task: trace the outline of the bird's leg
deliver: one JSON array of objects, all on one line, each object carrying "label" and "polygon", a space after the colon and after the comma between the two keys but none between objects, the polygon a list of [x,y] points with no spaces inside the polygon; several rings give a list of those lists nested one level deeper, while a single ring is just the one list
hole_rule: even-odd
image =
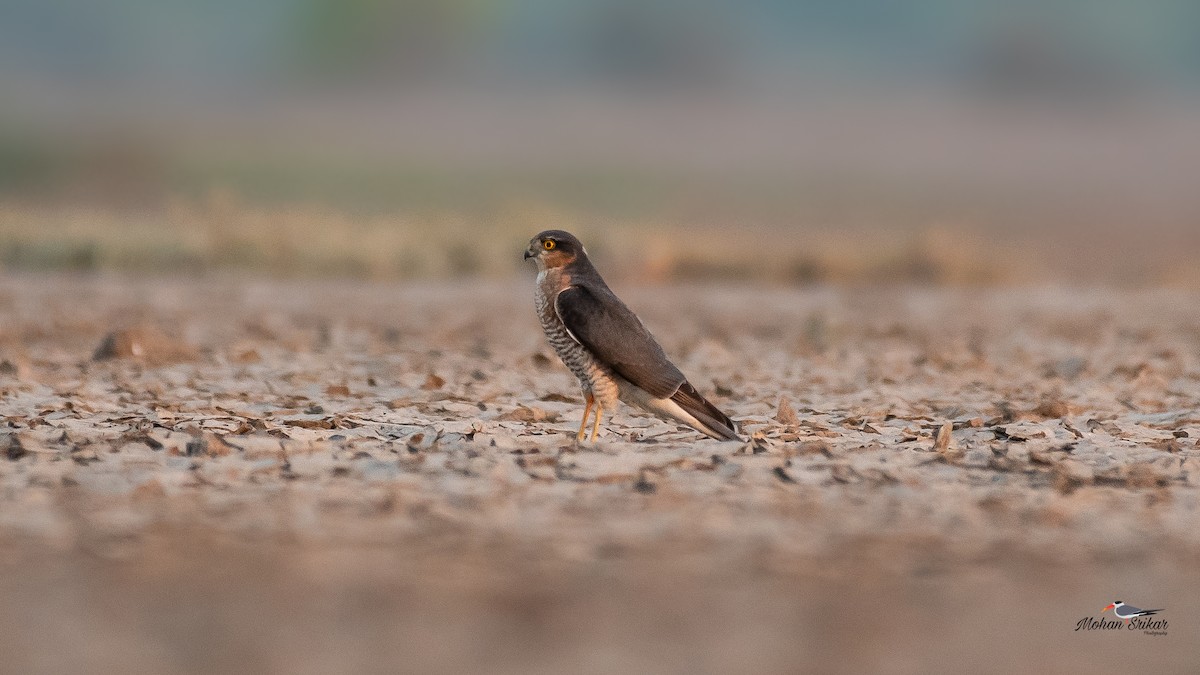
[{"label": "bird's leg", "polygon": [[577,441],[582,441],[585,436],[586,427],[590,412],[595,402],[594,396],[590,393],[585,393],[585,410],[577,436]]},{"label": "bird's leg", "polygon": [[597,403],[596,408],[595,418],[590,439],[590,442],[595,443],[601,419],[603,407]]}]

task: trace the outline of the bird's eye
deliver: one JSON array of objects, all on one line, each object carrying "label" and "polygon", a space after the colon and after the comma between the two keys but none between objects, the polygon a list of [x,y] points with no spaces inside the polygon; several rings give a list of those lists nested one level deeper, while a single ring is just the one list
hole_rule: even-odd
[{"label": "bird's eye", "polygon": [[542,243],[545,250],[553,250],[556,246],[556,242],[553,240],[546,240]]}]

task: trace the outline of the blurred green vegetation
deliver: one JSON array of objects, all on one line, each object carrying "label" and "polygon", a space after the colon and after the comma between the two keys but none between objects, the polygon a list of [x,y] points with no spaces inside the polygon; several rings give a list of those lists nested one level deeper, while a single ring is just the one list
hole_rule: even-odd
[{"label": "blurred green vegetation", "polygon": [[257,159],[164,155],[140,146],[70,146],[68,151],[24,140],[0,141],[0,266],[9,271],[61,270],[161,274],[245,273],[289,277],[329,276],[380,279],[503,277],[521,273],[524,242],[542,228],[575,230],[607,269],[633,281],[700,280],[815,284],[904,283],[974,285],[1058,281],[1200,286],[1200,277],[1190,251],[1198,250],[1195,228],[1132,230],[1117,220],[1110,227],[1043,205],[1035,198],[1013,200],[1011,190],[989,193],[963,186],[881,183],[831,172],[808,176],[766,171],[725,174],[626,170],[595,168],[511,171],[424,168],[392,162],[337,161],[312,155],[263,155]]},{"label": "blurred green vegetation", "polygon": [[0,11],[0,262],[6,270],[72,270],[419,278],[515,275],[526,238],[546,226],[577,230],[609,268],[638,279],[770,280],[782,283],[1004,283],[1052,281],[1194,284],[1200,207],[1189,179],[1200,167],[1195,99],[1200,73],[1195,0],[1142,3],[1078,0],[1043,3],[857,0],[752,0],[741,3],[671,0],[214,0],[205,3],[9,0]]}]

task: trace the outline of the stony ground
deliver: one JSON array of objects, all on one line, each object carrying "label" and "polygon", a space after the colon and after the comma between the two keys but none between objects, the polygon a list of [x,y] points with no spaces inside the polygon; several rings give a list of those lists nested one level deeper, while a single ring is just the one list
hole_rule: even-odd
[{"label": "stony ground", "polygon": [[[1174,673],[1200,670],[1200,591],[1200,295],[1176,291],[1110,291],[1057,288],[804,290],[756,287],[617,287],[698,387],[744,425],[748,443],[718,443],[624,408],[608,420],[597,444],[573,443],[583,405],[571,379],[545,346],[532,311],[531,282],[389,286],[326,282],[0,277],[0,416],[0,671],[23,672],[769,672],[1100,672],[1131,668]],[[1073,629],[1117,599],[1164,609],[1168,635]]]}]

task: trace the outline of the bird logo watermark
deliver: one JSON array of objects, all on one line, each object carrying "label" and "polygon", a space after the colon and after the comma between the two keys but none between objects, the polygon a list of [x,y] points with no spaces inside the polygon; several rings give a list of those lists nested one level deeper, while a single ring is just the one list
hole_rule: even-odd
[{"label": "bird logo watermark", "polygon": [[[1085,617],[1076,622],[1075,631],[1106,630],[1136,630],[1148,635],[1157,635],[1162,636],[1167,634],[1168,620],[1155,616],[1165,609],[1142,609],[1118,600],[1107,605],[1101,611],[1102,617]],[[1102,615],[1111,609],[1116,619],[1110,619]]]}]

